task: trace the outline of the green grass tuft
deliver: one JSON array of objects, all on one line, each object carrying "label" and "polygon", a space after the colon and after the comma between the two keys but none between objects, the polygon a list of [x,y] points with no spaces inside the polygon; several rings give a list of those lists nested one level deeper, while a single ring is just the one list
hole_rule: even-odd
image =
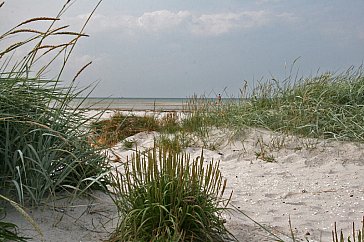
[{"label": "green grass tuft", "polygon": [[[204,105],[202,109],[193,108],[192,116],[185,121],[187,130],[201,130],[208,126],[223,127],[239,130],[249,127],[263,128],[287,134],[292,134],[304,137],[331,139],[364,142],[364,80],[363,67],[351,68],[345,72],[338,74],[326,73],[315,77],[303,78],[293,81],[288,79],[281,82],[276,80],[265,83],[261,83],[251,91],[241,90],[244,95],[239,102],[223,102],[219,105]],[[204,101],[194,101],[198,103]]]},{"label": "green grass tuft", "polygon": [[219,168],[219,163],[213,162],[209,164],[204,164],[203,154],[199,159],[191,161],[188,155],[176,153],[171,149],[155,148],[145,155],[138,153],[124,165],[124,172],[120,172],[115,180],[117,189],[115,200],[120,212],[120,222],[110,241],[223,241],[230,236],[224,225],[224,221],[221,216],[222,212],[226,210],[229,200],[223,198],[226,182],[222,177]]},{"label": "green grass tuft", "polygon": [[157,121],[154,117],[150,117],[146,116],[140,117],[133,115],[126,116],[120,113],[117,113],[110,118],[111,119],[103,120],[92,123],[91,128],[93,132],[93,138],[98,146],[106,146],[110,147],[130,136],[134,135],[141,132],[158,130],[159,126]]},{"label": "green grass tuft", "polygon": [[361,229],[358,229],[357,233],[355,230],[355,224],[353,221],[352,228],[352,237],[348,236],[347,239],[348,240],[345,240],[344,235],[342,231],[341,230],[339,236],[338,233],[336,223],[334,225],[334,229],[332,232],[332,241],[335,242],[364,242],[364,216],[363,216]]},{"label": "green grass tuft", "polygon": [[[91,188],[105,188],[105,172],[109,171],[104,156],[88,142],[87,137],[89,132],[85,124],[89,121],[81,110],[70,108],[71,101],[83,91],[76,90],[72,84],[66,87],[61,83],[61,76],[72,51],[79,38],[85,35],[82,28],[78,33],[63,30],[69,26],[55,27],[56,23],[70,3],[68,0],[55,18],[35,18],[24,21],[0,36],[0,41],[11,40],[15,37],[25,40],[12,44],[4,50],[0,50],[0,193],[12,198],[16,197],[21,204],[28,202],[38,205],[42,199],[52,196],[61,191],[67,191],[73,194],[79,194]],[[60,58],[62,62],[59,72],[54,79],[48,79],[43,76],[54,61]],[[46,30],[40,31],[27,27],[30,23],[36,25],[40,21],[50,24]],[[46,43],[51,37],[63,35],[64,43],[58,43],[51,46]],[[12,56],[17,49],[25,50],[26,55],[18,60],[12,60]],[[74,80],[84,68],[76,74]]]}]

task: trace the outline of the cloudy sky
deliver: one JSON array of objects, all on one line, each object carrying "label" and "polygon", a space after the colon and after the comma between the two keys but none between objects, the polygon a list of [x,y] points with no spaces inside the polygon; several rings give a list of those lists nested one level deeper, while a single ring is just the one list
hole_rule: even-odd
[{"label": "cloudy sky", "polygon": [[[364,59],[364,0],[220,0],[103,0],[86,29],[90,37],[79,42],[64,78],[69,79],[83,65],[92,60],[93,64],[79,77],[80,86],[85,86],[91,83],[99,82],[93,96],[132,97],[188,97],[195,93],[200,94],[213,95],[226,89],[226,93],[236,96],[245,79],[251,86],[256,81],[269,79],[273,77],[281,79],[286,78],[294,60],[299,58],[295,65],[295,69],[301,75],[307,76],[327,71],[340,72],[352,66],[360,66]],[[54,16],[66,1],[56,0],[7,0],[0,10],[0,31],[3,32],[21,21],[31,17],[42,16]],[[71,25],[73,30],[78,30],[97,2],[93,0],[77,0],[69,9],[62,18],[63,23]]]}]

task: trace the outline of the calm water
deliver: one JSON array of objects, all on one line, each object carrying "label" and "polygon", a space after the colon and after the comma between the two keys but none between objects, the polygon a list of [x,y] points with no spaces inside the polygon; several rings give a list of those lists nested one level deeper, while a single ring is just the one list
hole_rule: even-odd
[{"label": "calm water", "polygon": [[[71,106],[74,107],[80,105],[80,108],[87,109],[102,109],[123,110],[138,111],[142,110],[165,111],[177,111],[185,109],[187,104],[190,102],[191,98],[89,98],[85,99],[81,98],[77,98],[71,102]],[[213,98],[206,98],[202,100],[204,103],[208,102],[213,104],[217,102],[217,99]],[[221,100],[224,102],[235,100],[235,101],[239,99],[236,99],[229,98]]]},{"label": "calm water", "polygon": [[72,101],[71,105],[74,106],[80,105],[80,108],[101,109],[126,110],[132,110],[136,111],[143,110],[167,111],[174,110],[182,110],[183,106],[187,104],[188,100],[187,98],[88,98],[84,100],[82,104],[80,104],[83,100],[82,98],[78,98]]}]

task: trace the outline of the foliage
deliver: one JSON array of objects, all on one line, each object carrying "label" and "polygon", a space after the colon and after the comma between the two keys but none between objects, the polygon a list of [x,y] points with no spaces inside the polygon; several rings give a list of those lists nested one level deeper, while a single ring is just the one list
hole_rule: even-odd
[{"label": "foliage", "polygon": [[94,122],[91,124],[94,142],[99,146],[105,146],[109,147],[112,146],[128,137],[136,134],[142,132],[159,131],[163,133],[178,133],[181,129],[176,113],[170,112],[172,113],[168,113],[160,119],[158,119],[154,116],[137,116],[132,114],[128,115],[125,115],[121,113],[116,113],[109,119]]},{"label": "foliage", "polygon": [[103,120],[92,123],[91,127],[93,134],[93,138],[98,146],[112,146],[124,139],[135,134],[146,131],[153,131],[158,129],[158,124],[155,118],[146,116],[140,117],[133,115],[126,116],[120,113],[117,113],[110,118],[111,119]]},{"label": "foliage", "polygon": [[361,67],[358,70],[350,69],[344,73],[336,75],[330,73],[326,73],[315,77],[303,79],[297,82],[292,85],[288,83],[282,86],[277,81],[260,86],[260,90],[256,90],[249,104],[243,106],[241,110],[236,110],[240,113],[247,125],[257,126],[310,137],[331,138],[343,140],[353,140],[360,141],[364,139],[363,126],[362,126],[364,110],[364,98],[363,94],[364,88],[364,78]]},{"label": "foliage", "polygon": [[180,131],[181,129],[179,120],[176,112],[169,112],[158,121],[159,127],[159,129],[157,130],[167,133],[176,133]]},{"label": "foliage", "polygon": [[[23,237],[18,235],[17,231],[17,227],[15,224],[8,222],[4,222],[5,216],[6,218],[6,213],[4,208],[2,202],[0,202],[0,241],[17,241],[21,242],[25,241],[30,238]],[[1,195],[0,196],[0,200],[4,200],[8,202],[26,219],[29,223],[33,225],[34,229],[42,236],[43,236],[43,234],[39,227],[33,219],[24,210],[21,206],[10,199]]]},{"label": "foliage", "polygon": [[156,145],[159,147],[163,147],[163,148],[173,152],[180,153],[182,152],[184,148],[187,148],[190,144],[191,140],[189,139],[188,134],[182,133],[176,133],[174,134],[161,134],[156,141]]},{"label": "foliage", "polygon": [[334,227],[334,231],[332,231],[332,236],[333,242],[346,242],[344,241],[351,242],[355,242],[355,241],[359,242],[363,242],[364,240],[364,217],[363,217],[361,230],[360,228],[357,232],[356,234],[355,230],[355,226],[354,221],[352,227],[353,225],[352,237],[348,236],[346,241],[344,238],[344,236],[342,231],[340,231],[340,235],[338,235],[336,223],[336,221]]},{"label": "foliage", "polygon": [[209,126],[217,125],[217,121],[219,118],[219,114],[220,106],[218,106],[208,98],[204,97],[205,96],[198,97],[195,95],[190,98],[189,102],[185,105],[185,111],[190,114],[190,115],[183,119],[181,125],[181,129],[187,132],[192,132],[202,137],[204,137],[207,135]]},{"label": "foliage", "polygon": [[4,208],[0,206],[0,241],[8,241],[25,242],[27,238],[23,237],[18,235],[16,230],[17,228],[18,227],[14,224],[9,222],[5,222],[2,220],[6,217],[5,216]]},{"label": "foliage", "polygon": [[115,180],[117,191],[114,199],[119,209],[121,220],[110,241],[222,241],[230,236],[224,225],[224,221],[221,216],[222,212],[226,210],[229,200],[223,198],[226,182],[222,177],[219,168],[219,163],[212,162],[206,165],[202,156],[191,162],[188,155],[176,153],[175,151],[159,147],[152,150],[147,154],[136,153],[124,166],[124,172],[120,172]]},{"label": "foliage", "polygon": [[241,92],[244,96],[237,102],[226,103],[222,102],[221,105],[205,105],[203,109],[195,108],[192,117],[185,123],[194,123],[190,126],[204,127],[208,126],[227,127],[238,130],[247,127],[257,127],[306,137],[334,139],[352,141],[364,141],[364,94],[364,82],[363,67],[351,68],[340,74],[326,73],[314,77],[302,78],[294,81],[290,77],[282,81],[273,80],[265,83],[260,83],[249,92],[247,85]]},{"label": "foliage", "polygon": [[4,222],[0,221],[0,241],[17,241],[22,242],[26,241],[27,238],[19,236],[16,232],[16,228],[17,226],[15,224],[7,222]]},{"label": "foliage", "polygon": [[[65,190],[77,193],[82,192],[92,187],[103,188],[104,174],[107,170],[104,157],[88,143],[87,138],[88,131],[85,127],[85,123],[89,121],[80,110],[71,108],[71,101],[82,91],[76,91],[72,84],[68,87],[61,86],[60,78],[72,51],[79,38],[86,35],[82,33],[83,29],[79,32],[67,31],[68,26],[56,27],[56,23],[68,6],[69,0],[54,19],[47,17],[28,19],[0,36],[0,41],[4,41],[18,36],[25,39],[12,44],[4,50],[0,50],[0,188],[0,192],[9,196],[15,194],[21,203],[28,201],[37,204],[45,197]],[[59,73],[55,79],[47,79],[43,76],[49,66],[62,55],[62,62]],[[26,55],[18,60],[13,61],[11,55],[19,48],[27,49]],[[45,31],[29,28],[40,22],[50,23]],[[60,36],[71,38],[63,43],[50,44],[55,38]],[[42,61],[47,61],[39,67]],[[81,73],[82,69],[75,77]]]}]

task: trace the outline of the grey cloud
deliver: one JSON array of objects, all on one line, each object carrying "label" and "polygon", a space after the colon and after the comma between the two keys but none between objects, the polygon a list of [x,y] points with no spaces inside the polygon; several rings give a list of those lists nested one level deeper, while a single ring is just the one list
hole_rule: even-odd
[{"label": "grey cloud", "polygon": [[161,31],[169,29],[178,27],[185,20],[191,17],[192,15],[189,11],[185,11],[173,12],[166,10],[159,10],[161,11],[148,12],[143,14],[141,17],[137,18],[137,26],[142,28],[146,30],[147,31]]},{"label": "grey cloud", "polygon": [[195,25],[193,26],[192,31],[194,33],[204,35],[218,35],[229,32],[235,29],[245,29],[262,26],[267,23],[270,16],[266,12],[262,11],[250,11],[252,12],[230,13],[222,13],[218,14],[202,15],[198,17]]},{"label": "grey cloud", "polygon": [[[263,10],[257,11],[230,12],[211,14],[194,14],[189,11],[181,11],[175,12],[167,10],[158,10],[160,11],[146,12],[140,16],[122,15],[109,16],[98,14],[94,16],[92,25],[93,25],[92,31],[99,32],[118,31],[134,33],[139,31],[152,32],[162,32],[179,29],[181,26],[191,34],[209,36],[216,36],[236,30],[250,29],[270,24],[278,20],[282,20],[293,17],[289,13],[275,14]],[[86,18],[86,15],[81,15],[77,18],[81,20]]]}]

